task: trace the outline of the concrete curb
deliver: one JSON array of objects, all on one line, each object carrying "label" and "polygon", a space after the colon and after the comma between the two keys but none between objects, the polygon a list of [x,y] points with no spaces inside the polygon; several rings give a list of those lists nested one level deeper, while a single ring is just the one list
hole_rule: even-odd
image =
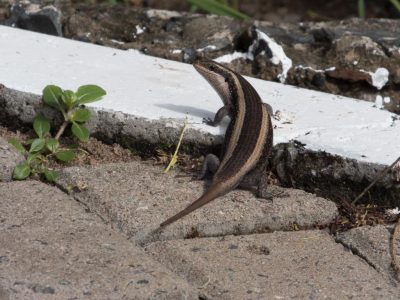
[{"label": "concrete curb", "polygon": [[[296,143],[282,144],[275,145],[272,157],[270,160],[272,169],[282,184],[288,187],[298,188],[331,199],[337,200],[343,197],[354,198],[368,185],[385,166],[379,164],[369,163],[341,157],[324,152],[307,149]],[[89,108],[92,112],[93,118],[87,123],[92,135],[107,143],[118,143],[125,147],[132,149],[141,155],[148,156],[154,155],[156,149],[163,149],[172,152],[179,138],[181,127],[176,124],[177,120],[162,119],[158,120],[149,120],[139,117],[119,112],[99,110]],[[14,90],[0,85],[0,123],[17,130],[22,126],[31,126],[34,118],[37,114],[41,114],[52,120],[56,124],[61,124],[60,115],[52,109],[42,105],[41,96]],[[222,143],[223,137],[198,130],[189,128],[184,135],[181,152],[189,153],[194,156],[211,152],[217,152]],[[390,173],[370,191],[370,195],[378,203],[395,206],[399,206],[400,192],[400,187],[394,177]]]},{"label": "concrete curb", "polygon": [[15,149],[16,148],[7,142],[7,141],[0,137],[0,182],[8,182],[12,180],[13,171],[18,164],[22,163],[25,159],[22,154]]}]

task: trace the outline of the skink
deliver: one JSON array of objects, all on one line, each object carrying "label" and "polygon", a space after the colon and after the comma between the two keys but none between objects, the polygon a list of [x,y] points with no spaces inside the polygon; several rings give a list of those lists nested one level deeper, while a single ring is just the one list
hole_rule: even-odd
[{"label": "skink", "polygon": [[[258,189],[258,197],[268,197],[266,190],[266,169],[268,162],[268,158],[273,142],[273,132],[270,115],[271,107],[261,101],[260,97],[250,83],[239,74],[220,64],[210,60],[202,60],[194,63],[194,68],[206,79],[219,95],[225,105],[217,112],[213,121],[208,121],[208,125],[217,126],[226,115],[230,116],[231,120],[226,132],[220,162],[215,155],[209,154],[205,160],[202,173],[203,177],[208,169],[217,169],[210,186],[203,195],[180,212],[161,223],[160,227],[166,226],[183,217],[213,200],[227,193],[238,186],[246,175],[251,172],[254,178],[244,185],[256,185]],[[210,166],[214,162],[214,167]]]}]

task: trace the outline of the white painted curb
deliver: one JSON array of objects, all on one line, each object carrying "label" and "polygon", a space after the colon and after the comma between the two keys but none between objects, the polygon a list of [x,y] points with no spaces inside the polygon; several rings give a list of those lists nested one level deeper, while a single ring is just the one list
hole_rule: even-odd
[{"label": "white painted curb", "polygon": [[[109,92],[103,100],[92,105],[98,109],[118,111],[153,120],[164,118],[172,118],[171,126],[182,124],[186,114],[192,127],[215,134],[223,134],[224,128],[213,128],[202,124],[202,117],[212,117],[222,104],[217,95],[204,79],[189,65],[144,55],[136,51],[124,51],[21,30],[0,25],[0,82],[9,88],[40,95],[45,85],[56,84],[65,89],[75,90],[78,86],[86,84],[98,84]],[[395,115],[376,108],[371,103],[271,82],[248,78],[263,99],[281,112],[281,120],[273,122],[277,127],[274,133],[275,143],[286,142],[293,139],[304,143],[308,149],[326,151],[330,153],[369,162],[389,164],[397,158],[400,147],[400,126],[398,121],[393,121]]]}]

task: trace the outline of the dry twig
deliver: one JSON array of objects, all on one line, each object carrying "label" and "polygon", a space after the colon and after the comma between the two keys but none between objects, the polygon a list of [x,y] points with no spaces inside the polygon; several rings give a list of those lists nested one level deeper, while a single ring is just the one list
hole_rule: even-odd
[{"label": "dry twig", "polygon": [[392,265],[395,271],[395,273],[398,281],[399,280],[400,282],[400,266],[397,257],[397,240],[400,234],[400,216],[399,216],[393,232],[390,244],[390,250],[392,261]]},{"label": "dry twig", "polygon": [[352,202],[353,205],[360,199],[364,196],[366,192],[367,192],[380,180],[400,161],[400,157],[398,157],[391,165],[383,169],[379,174],[371,183],[371,184],[366,187]]}]

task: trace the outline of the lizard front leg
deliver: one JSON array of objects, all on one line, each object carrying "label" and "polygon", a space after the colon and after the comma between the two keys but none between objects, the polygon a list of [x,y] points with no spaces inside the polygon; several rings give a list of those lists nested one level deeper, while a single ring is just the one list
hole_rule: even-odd
[{"label": "lizard front leg", "polygon": [[[220,160],[216,155],[212,154],[208,154],[205,158],[204,163],[203,161],[202,169],[199,175],[198,174],[198,179],[204,179],[208,173],[214,174],[217,171],[220,164]],[[207,124],[208,125],[215,127],[219,125],[224,117],[228,115],[230,115],[231,108],[229,105],[225,105],[218,110],[214,118],[214,120],[212,120],[208,118],[203,118],[203,122]]]},{"label": "lizard front leg", "polygon": [[274,115],[272,106],[269,104],[264,102],[263,104],[271,117]]},{"label": "lizard front leg", "polygon": [[231,114],[230,113],[231,107],[229,106],[222,106],[217,112],[214,118],[214,120],[212,120],[209,118],[203,118],[203,123],[205,123],[208,125],[215,127],[219,125],[224,117]]}]

